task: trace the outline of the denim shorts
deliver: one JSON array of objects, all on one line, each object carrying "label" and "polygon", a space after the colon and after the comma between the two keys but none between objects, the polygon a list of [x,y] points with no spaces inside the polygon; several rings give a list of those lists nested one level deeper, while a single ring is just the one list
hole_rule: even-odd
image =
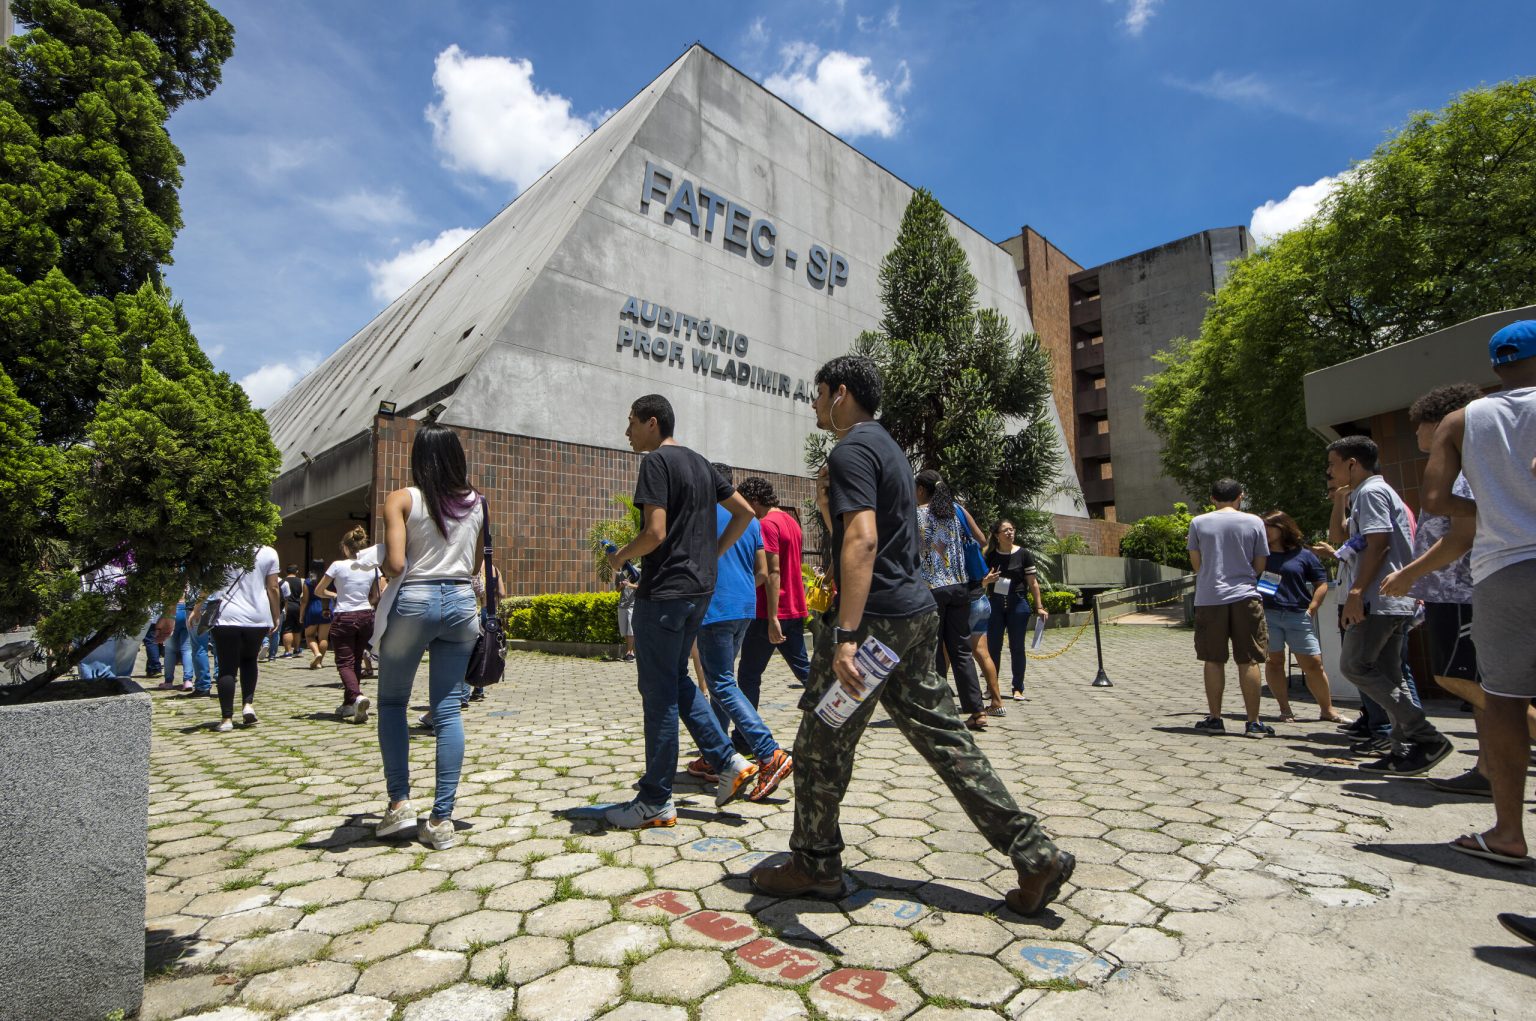
[{"label": "denim shorts", "polygon": [[969,621],[970,625],[970,635],[986,634],[992,610],[990,598],[984,591],[971,601]]},{"label": "denim shorts", "polygon": [[1287,610],[1266,608],[1264,612],[1268,630],[1268,653],[1283,653],[1288,645],[1294,654],[1314,656],[1322,654],[1312,617],[1303,610]]}]

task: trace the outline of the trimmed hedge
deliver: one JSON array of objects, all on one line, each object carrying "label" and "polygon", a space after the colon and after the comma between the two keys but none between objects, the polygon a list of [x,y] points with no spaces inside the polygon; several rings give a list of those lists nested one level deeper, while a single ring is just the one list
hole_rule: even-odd
[{"label": "trimmed hedge", "polygon": [[1076,601],[1077,597],[1073,592],[1064,590],[1042,591],[1042,599],[1048,612],[1053,615],[1062,615],[1070,612]]},{"label": "trimmed hedge", "polygon": [[618,632],[617,619],[618,591],[610,592],[578,594],[556,594],[510,598],[502,601],[500,609],[509,638],[534,641],[603,644],[617,644],[622,641]]}]

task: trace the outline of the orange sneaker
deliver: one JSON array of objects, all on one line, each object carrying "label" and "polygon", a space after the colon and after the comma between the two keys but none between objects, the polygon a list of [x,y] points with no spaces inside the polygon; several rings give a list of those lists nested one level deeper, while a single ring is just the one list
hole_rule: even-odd
[{"label": "orange sneaker", "polygon": [[754,802],[763,800],[775,791],[782,781],[793,772],[793,758],[779,747],[768,760],[759,764],[756,784],[747,799]]},{"label": "orange sneaker", "polygon": [[717,807],[722,807],[742,792],[750,781],[758,772],[758,766],[748,761],[739,754],[734,754],[726,770],[721,773],[715,797]]},{"label": "orange sneaker", "polygon": [[686,771],[689,775],[699,778],[709,783],[718,783],[718,777],[713,768],[704,757],[700,757],[687,764]]}]

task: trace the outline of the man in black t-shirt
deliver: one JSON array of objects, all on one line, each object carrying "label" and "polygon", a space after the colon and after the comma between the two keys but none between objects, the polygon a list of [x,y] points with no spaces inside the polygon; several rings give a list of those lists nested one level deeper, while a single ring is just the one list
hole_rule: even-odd
[{"label": "man in black t-shirt", "polygon": [[[934,600],[917,572],[919,542],[913,474],[906,455],[874,417],[882,388],[877,368],[868,358],[844,356],[827,363],[817,372],[816,423],[839,436],[818,489],[818,503],[832,536],[837,599],[817,634],[811,672],[800,706],[804,711],[793,753],[796,764],[796,813],[787,862],[753,869],[752,886],[770,896],[840,898],[843,887],[838,809],[851,777],[856,746],[878,700],[946,784],[981,833],[1016,865],[1020,886],[1005,897],[1009,907],[1022,915],[1036,915],[1056,896],[1076,865],[1071,854],[1058,850],[1033,816],[1020,810],[957,715],[948,690],[933,668],[939,629]],[[865,687],[854,653],[869,635],[879,639],[901,659],[876,696],[867,699],[839,729],[829,726],[813,710],[834,683],[859,696]]]},{"label": "man in black t-shirt", "polygon": [[[676,825],[671,793],[679,756],[678,723],[680,717],[719,778],[716,806],[726,803],[744,788],[757,769],[733,748],[704,697],[688,675],[689,655],[715,586],[718,558],[742,535],[754,517],[750,505],[702,456],[672,439],[675,420],[671,404],[661,395],[646,395],[633,403],[626,435],[633,449],[646,455],[641,463],[633,501],[642,511],[642,531],[632,542],[608,555],[615,572],[629,559],[644,558],[633,613],[638,682],[643,708],[646,761],[635,801],[609,808],[603,815],[609,826],[631,829]],[[716,502],[731,512],[731,522],[717,538]]]}]

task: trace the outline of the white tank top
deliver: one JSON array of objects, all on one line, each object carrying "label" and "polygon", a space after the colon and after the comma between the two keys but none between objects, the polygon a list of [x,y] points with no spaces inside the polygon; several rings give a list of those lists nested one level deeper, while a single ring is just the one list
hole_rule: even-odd
[{"label": "white tank top", "polygon": [[418,487],[408,487],[412,503],[406,526],[406,568],[399,582],[434,580],[471,580],[478,570],[480,561],[480,538],[483,512],[478,500],[470,513],[460,520],[445,516],[448,533],[446,538],[431,518],[424,497]]},{"label": "white tank top", "polygon": [[1536,479],[1531,472],[1531,463],[1536,454],[1536,387],[1492,394],[1467,405],[1462,450],[1463,472],[1477,504],[1477,524],[1471,556],[1471,570],[1474,584],[1515,563],[1536,558]]}]

